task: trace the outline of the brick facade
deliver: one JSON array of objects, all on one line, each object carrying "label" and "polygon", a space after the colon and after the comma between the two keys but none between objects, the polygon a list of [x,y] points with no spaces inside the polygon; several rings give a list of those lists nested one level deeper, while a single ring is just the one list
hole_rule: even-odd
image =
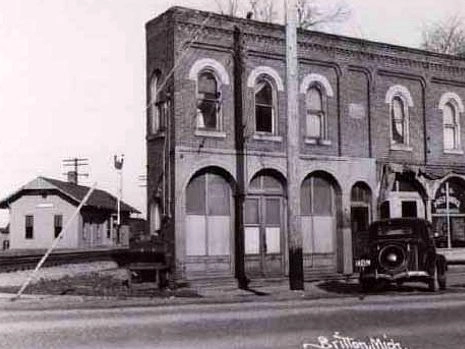
[{"label": "brick facade", "polygon": [[[157,76],[160,83],[176,67],[156,99],[167,107],[161,129],[154,133],[150,127],[150,107],[147,120],[148,213],[155,202],[160,208],[162,225],[156,227],[173,243],[176,273],[181,278],[216,276],[234,276],[237,253],[237,235],[243,229],[254,231],[237,213],[234,203],[242,191],[252,199],[266,201],[266,195],[254,195],[248,185],[258,175],[269,175],[280,180],[286,192],[286,134],[287,122],[285,76],[285,30],[283,26],[224,16],[181,8],[173,8],[146,24],[147,50],[147,101],[154,102],[150,92],[153,76]],[[351,273],[355,239],[352,190],[357,182],[366,185],[370,194],[367,219],[371,221],[379,217],[379,207],[384,199],[391,198],[393,212],[402,206],[402,200],[415,200],[415,194],[394,194],[394,184],[407,178],[421,187],[418,215],[430,219],[434,213],[442,214],[434,203],[439,187],[452,177],[465,180],[464,154],[461,150],[465,143],[465,114],[458,109],[456,115],[460,123],[460,148],[444,151],[443,111],[439,109],[441,97],[449,92],[465,100],[465,59],[380,43],[309,31],[299,31],[298,36],[300,137],[300,155],[296,159],[302,184],[309,177],[322,178],[332,186],[332,223],[328,223],[331,249],[317,251],[319,227],[312,227],[306,237],[312,241],[304,260],[306,276],[328,273]],[[231,195],[230,230],[231,246],[229,255],[187,255],[187,238],[186,190],[192,178],[200,172],[219,174],[230,184]],[[203,71],[198,62],[207,62],[204,68],[216,74],[220,95],[219,126],[213,133],[197,129],[197,81],[194,73]],[[273,133],[263,135],[255,130],[255,86],[260,76],[269,77],[275,98]],[[315,140],[306,138],[306,90],[313,85],[318,86],[323,96],[324,138]],[[404,144],[393,144],[393,122],[392,99],[397,96],[403,101],[406,126],[404,130]],[[287,274],[286,194],[281,197],[280,254],[282,258],[280,273]],[[258,226],[261,274],[267,276],[266,263],[272,264],[263,248],[274,230],[261,220]],[[449,246],[450,256],[460,255],[460,246]],[[308,215],[312,222],[324,222],[324,216]],[[238,60],[242,62],[242,76],[236,76]],[[244,189],[238,174],[244,167]],[[241,88],[241,101],[235,90]],[[461,234],[453,244],[460,244]]]}]

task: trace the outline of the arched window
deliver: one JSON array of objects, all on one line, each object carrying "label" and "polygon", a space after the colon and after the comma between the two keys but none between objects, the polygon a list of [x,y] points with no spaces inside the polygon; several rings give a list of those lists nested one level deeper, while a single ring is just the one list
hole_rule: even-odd
[{"label": "arched window", "polygon": [[408,124],[405,105],[403,101],[399,96],[395,96],[392,101],[391,106],[391,144],[408,144],[407,131]]},{"label": "arched window", "polygon": [[231,218],[233,216],[231,204],[232,197],[230,185],[226,179],[221,175],[211,172],[199,174],[191,179],[186,190],[186,252],[188,256],[217,256],[221,255],[225,256],[230,254]]},{"label": "arched window", "polygon": [[160,112],[160,108],[158,102],[158,93],[157,89],[158,85],[158,74],[154,74],[150,83],[150,92],[149,115],[149,130],[150,134],[155,134],[159,132],[161,127]]},{"label": "arched window", "polygon": [[150,208],[150,234],[153,235],[157,235],[160,233],[161,227],[161,217],[160,206],[158,202],[152,202]]},{"label": "arched window", "polygon": [[220,108],[220,98],[221,94],[219,91],[219,85],[215,75],[209,70],[203,71],[198,75],[197,86],[197,115],[196,126],[198,129],[215,130],[220,130],[220,120],[219,116]]},{"label": "arched window", "polygon": [[306,135],[308,138],[321,139],[325,139],[325,126],[326,122],[325,117],[325,113],[323,107],[323,98],[322,94],[320,90],[317,86],[313,86],[308,89],[306,96]]},{"label": "arched window", "polygon": [[460,178],[453,177],[442,183],[438,190],[432,203],[432,220],[434,233],[437,247],[446,248],[465,247],[465,181]]},{"label": "arched window", "polygon": [[265,133],[276,134],[275,106],[276,100],[275,94],[273,86],[266,76],[262,76],[257,79],[255,87],[255,131],[261,133]]},{"label": "arched window", "polygon": [[450,101],[444,105],[443,110],[443,124],[444,146],[444,150],[460,150],[460,135],[459,128],[458,113],[457,109],[455,105],[452,101]]}]

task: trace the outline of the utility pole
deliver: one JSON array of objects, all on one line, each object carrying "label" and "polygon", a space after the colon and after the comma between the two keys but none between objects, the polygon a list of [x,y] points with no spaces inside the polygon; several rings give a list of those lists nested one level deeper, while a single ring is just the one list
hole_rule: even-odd
[{"label": "utility pole", "polygon": [[114,166],[117,172],[117,207],[117,230],[116,243],[119,244],[121,236],[120,237],[121,217],[121,206],[123,183],[122,171],[124,159],[124,154],[123,154],[119,156],[115,155],[114,158]]},{"label": "utility pole", "polygon": [[303,264],[302,237],[300,215],[300,189],[298,171],[299,147],[300,136],[298,106],[298,72],[297,49],[297,9],[296,0],[286,0],[286,73],[287,95],[287,165],[288,187],[288,230],[289,252],[289,281],[291,290],[304,290]]},{"label": "utility pole", "polygon": [[238,287],[242,289],[247,289],[249,281],[245,272],[244,220],[245,185],[246,179],[246,170],[245,161],[246,159],[244,127],[244,119],[243,115],[244,105],[243,95],[244,87],[244,69],[245,65],[244,58],[244,39],[242,31],[237,25],[234,29],[234,92],[235,106],[234,110],[235,130],[236,164],[236,172],[237,182],[235,196],[235,222],[236,226],[235,233],[235,275],[238,281]]},{"label": "utility pole", "polygon": [[79,168],[83,166],[88,166],[89,164],[89,159],[87,158],[80,158],[74,157],[76,158],[71,158],[62,160],[63,165],[61,166],[66,167],[70,167],[74,168],[70,171],[67,171],[62,174],[67,175],[67,178],[68,182],[78,185],[78,178],[81,177],[87,177],[90,175],[87,173],[79,173]]}]

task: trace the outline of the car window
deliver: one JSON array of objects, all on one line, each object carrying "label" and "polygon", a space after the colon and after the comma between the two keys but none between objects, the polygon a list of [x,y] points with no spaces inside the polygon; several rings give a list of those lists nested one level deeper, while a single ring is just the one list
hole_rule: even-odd
[{"label": "car window", "polygon": [[411,227],[397,227],[383,226],[379,226],[376,232],[377,236],[382,236],[403,235],[411,235],[413,232]]}]

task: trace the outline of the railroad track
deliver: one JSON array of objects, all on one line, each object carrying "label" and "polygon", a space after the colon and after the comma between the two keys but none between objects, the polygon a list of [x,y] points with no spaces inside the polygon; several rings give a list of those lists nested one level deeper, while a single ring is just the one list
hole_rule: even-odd
[{"label": "railroad track", "polygon": [[[109,249],[87,250],[57,250],[50,255],[45,262],[44,266],[52,266],[100,261],[114,261],[121,265],[125,265],[128,253],[128,249],[120,248],[122,249]],[[22,270],[33,269],[41,259],[45,253],[45,250],[39,250],[35,251],[9,251],[0,253],[0,272],[8,272]]]}]

